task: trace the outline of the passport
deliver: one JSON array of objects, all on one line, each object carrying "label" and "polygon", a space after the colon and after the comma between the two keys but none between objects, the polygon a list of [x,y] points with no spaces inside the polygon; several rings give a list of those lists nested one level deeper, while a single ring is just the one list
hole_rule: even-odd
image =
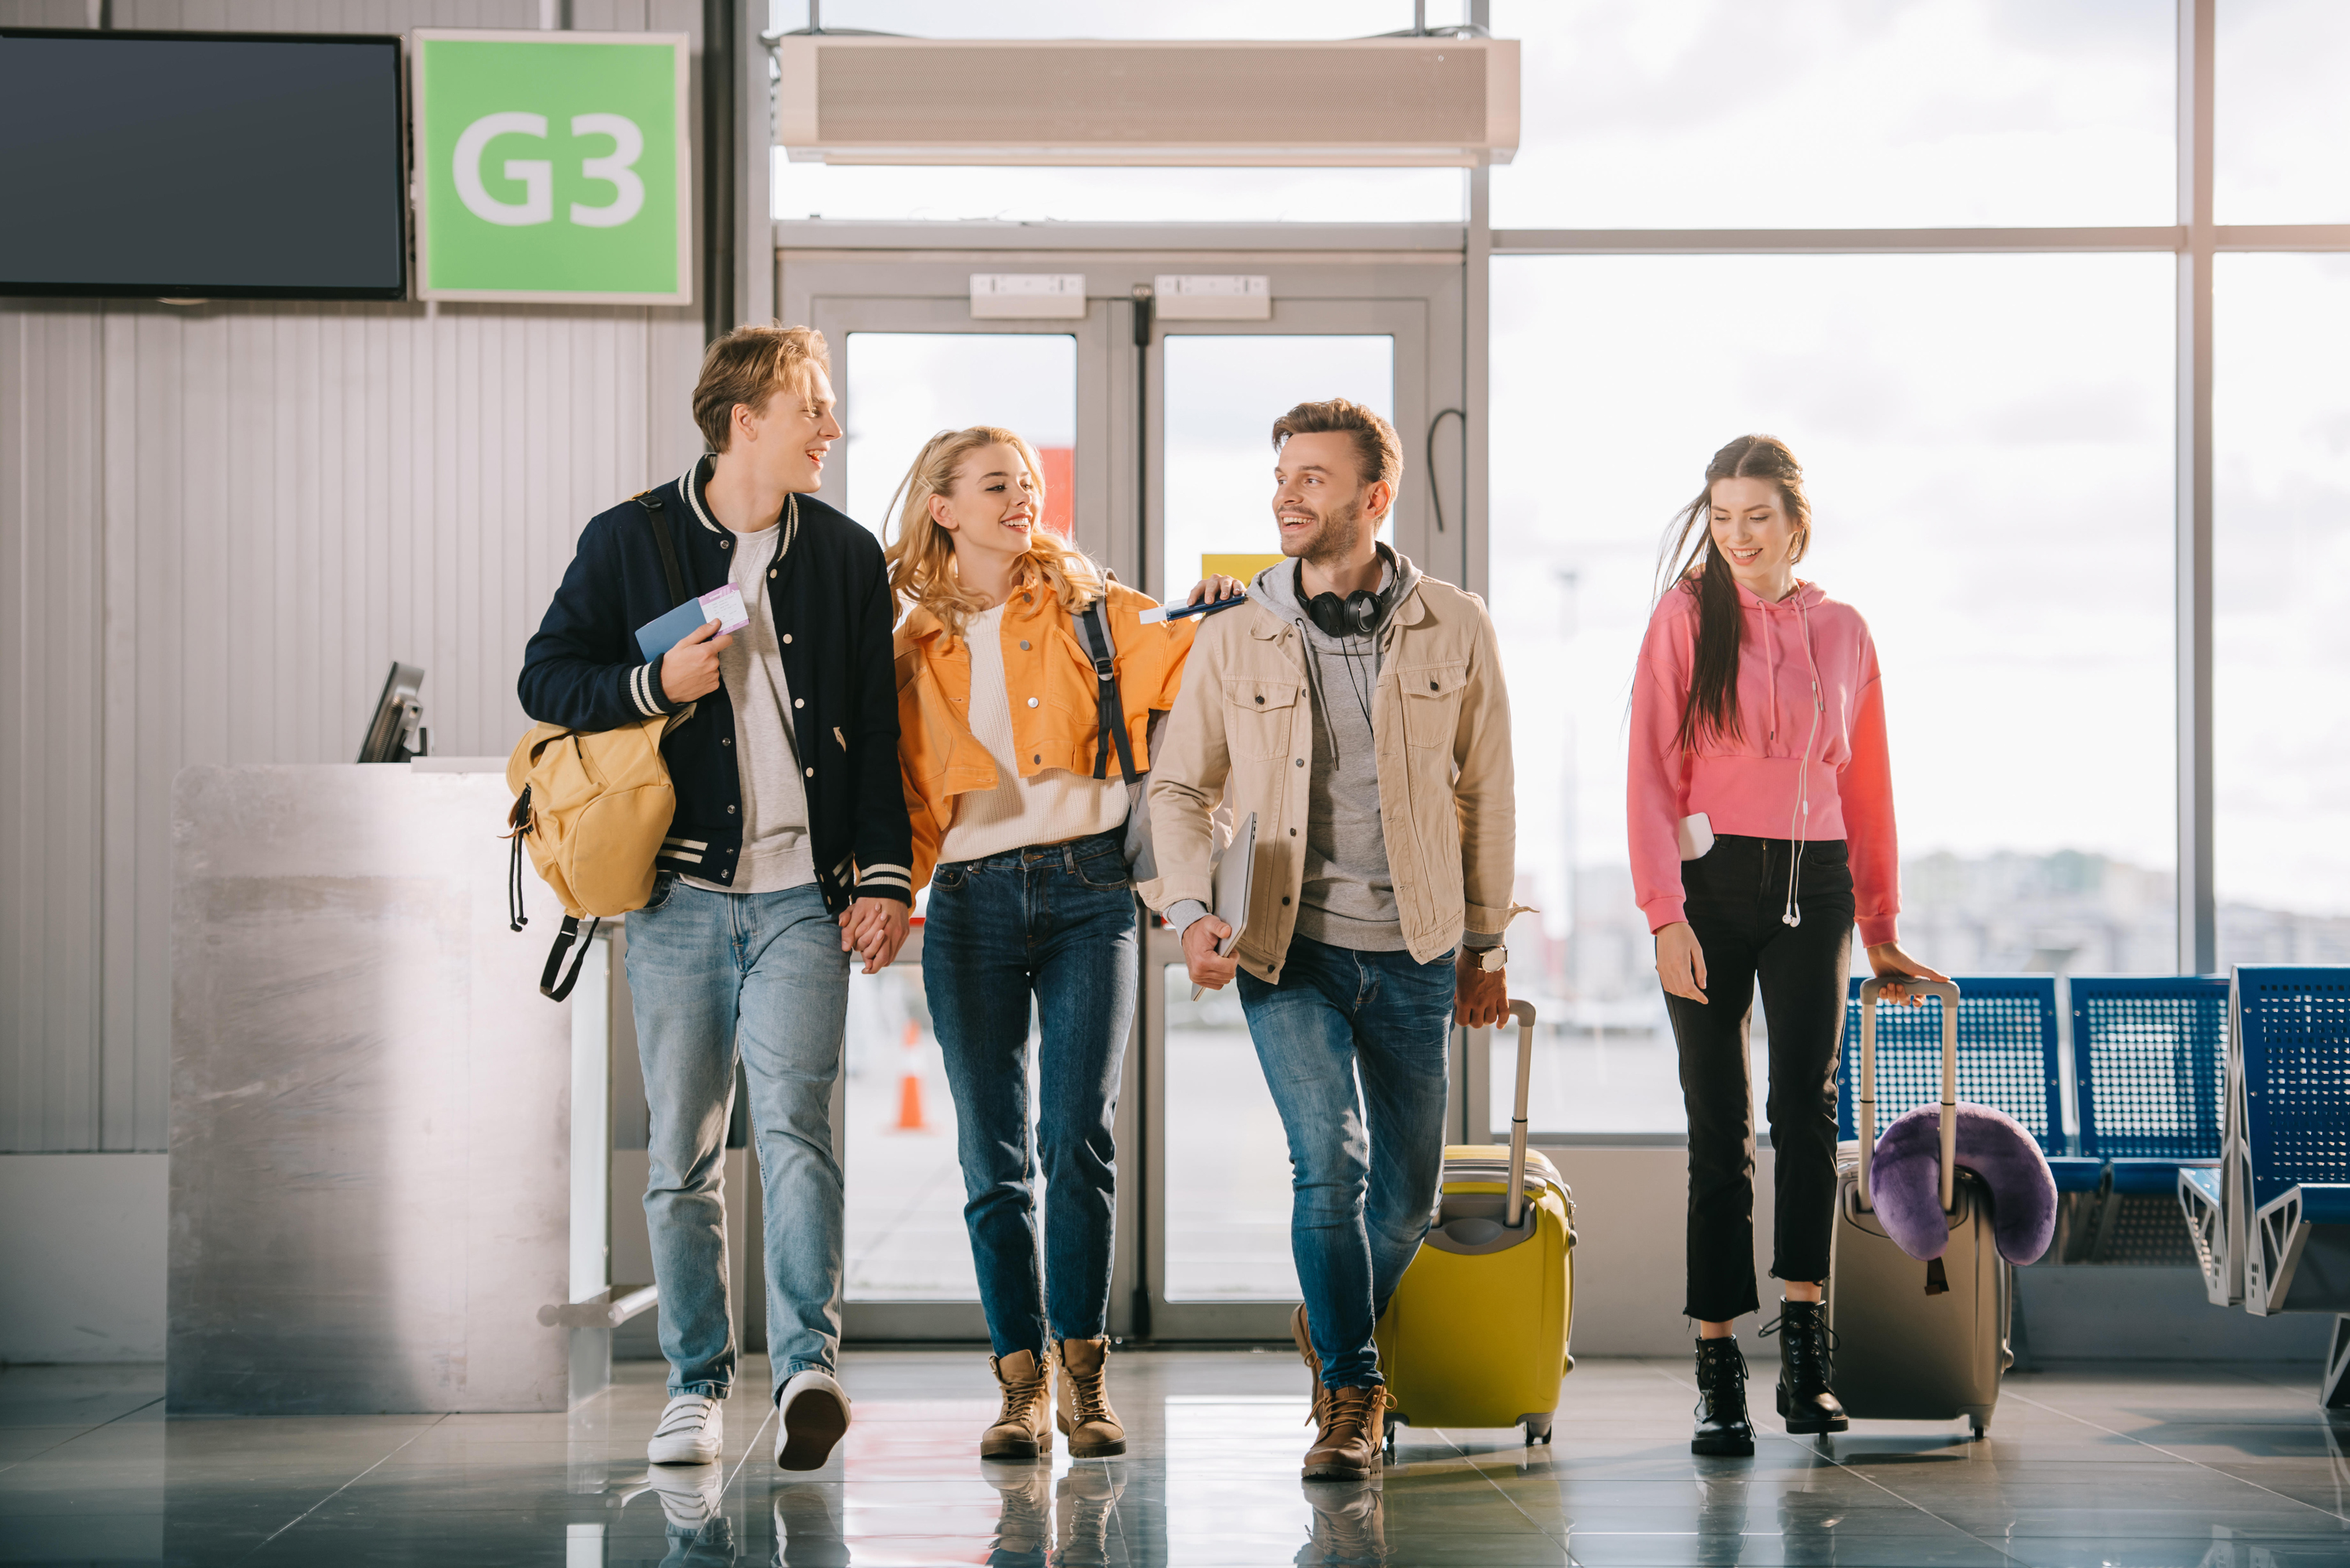
[{"label": "passport", "polygon": [[647,663],[663,653],[713,618],[719,620],[721,633],[733,633],[748,625],[748,617],[740,589],[731,582],[695,599],[689,600],[639,628],[635,635]]}]

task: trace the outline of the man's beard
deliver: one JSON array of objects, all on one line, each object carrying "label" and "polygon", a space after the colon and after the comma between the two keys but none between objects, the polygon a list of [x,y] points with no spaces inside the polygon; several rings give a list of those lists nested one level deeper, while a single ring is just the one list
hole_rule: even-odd
[{"label": "man's beard", "polygon": [[1301,542],[1285,539],[1282,542],[1284,554],[1321,566],[1347,559],[1357,550],[1361,535],[1362,506],[1358,499],[1319,519],[1316,529]]}]

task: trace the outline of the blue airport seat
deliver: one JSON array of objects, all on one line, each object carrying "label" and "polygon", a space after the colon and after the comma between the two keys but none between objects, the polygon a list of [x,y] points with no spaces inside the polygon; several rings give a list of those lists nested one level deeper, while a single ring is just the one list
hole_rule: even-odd
[{"label": "blue airport seat", "polygon": [[2330,1414],[2350,1418],[2350,967],[2242,965],[2235,971],[2234,993],[2242,1137],[2242,1212],[2250,1212],[2243,1250],[2245,1306],[2256,1315],[2308,1311],[2338,1314],[2320,1400]]},{"label": "blue airport seat", "polygon": [[2326,1225],[2350,1225],[2350,1183],[2313,1184],[2303,1182],[2296,1189],[2302,1196],[2302,1218],[2309,1223]]},{"label": "blue airport seat", "polygon": [[2082,1158],[2109,1169],[2113,1192],[2125,1195],[2176,1194],[2183,1168],[2217,1167],[2221,1149],[2226,1092],[2228,981],[2219,976],[2075,977],[2070,983],[2075,1087]]},{"label": "blue airport seat", "polygon": [[[1954,977],[1960,992],[1957,1099],[1995,1108],[2014,1118],[2035,1137],[2057,1175],[2060,1192],[2080,1175],[2059,1168],[2082,1163],[2068,1159],[2063,1127],[2054,977],[2046,975]],[[1900,1113],[1939,1099],[1940,1002],[1929,999],[1922,1007],[1881,1007],[1876,1026],[1879,1091],[1873,1138]],[[1860,976],[1849,984],[1844,1049],[1837,1072],[1839,1137],[1846,1141],[1858,1138],[1852,1077],[1858,1068]],[[2100,1174],[2093,1168],[2087,1184],[2094,1189]]]},{"label": "blue airport seat", "polygon": [[2241,1300],[2241,1238],[2231,1237],[2225,1195],[2224,1158],[2221,1166],[2181,1166],[2177,1174],[2177,1194],[2204,1280],[2208,1300],[2214,1305],[2234,1305]]},{"label": "blue airport seat", "polygon": [[2048,1156],[2048,1162],[2059,1193],[2086,1193],[2101,1190],[2106,1174],[2105,1163],[2089,1158],[2071,1156]]}]

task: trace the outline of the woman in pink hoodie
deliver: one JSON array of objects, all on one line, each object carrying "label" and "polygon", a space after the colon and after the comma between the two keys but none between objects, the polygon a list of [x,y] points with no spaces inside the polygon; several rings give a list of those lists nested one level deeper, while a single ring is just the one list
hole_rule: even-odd
[{"label": "woman in pink hoodie", "polygon": [[1760,1309],[1752,1267],[1753,1135],[1746,1035],[1757,982],[1770,1027],[1767,1108],[1775,1156],[1776,1230],[1772,1273],[1784,1282],[1781,1316],[1762,1333],[1782,1334],[1779,1407],[1792,1434],[1842,1431],[1849,1425],[1834,1393],[1822,1308],[1835,1184],[1835,1079],[1856,919],[1876,975],[1944,978],[1905,955],[1896,938],[1899,873],[1882,691],[1874,646],[1861,615],[1793,576],[1809,544],[1812,521],[1798,462],[1776,438],[1750,434],[1714,453],[1702,493],[1679,514],[1662,561],[1667,580],[1642,645],[1633,693],[1628,789],[1629,846],[1636,897],[1648,920],[1677,1044],[1690,1132],[1686,1314],[1699,1321],[1696,1453],[1751,1455],[1753,1440],[1733,1319]]}]

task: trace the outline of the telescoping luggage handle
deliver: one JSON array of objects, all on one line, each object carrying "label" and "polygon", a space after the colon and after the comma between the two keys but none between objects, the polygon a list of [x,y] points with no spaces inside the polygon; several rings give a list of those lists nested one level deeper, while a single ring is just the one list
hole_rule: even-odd
[{"label": "telescoping luggage handle", "polygon": [[1508,1014],[1520,1023],[1511,1138],[1510,1175],[1505,1216],[1508,1228],[1514,1230],[1523,1218],[1531,1067],[1535,1012],[1532,1002],[1514,999],[1508,1003]]},{"label": "telescoping luggage handle", "polygon": [[1860,1064],[1857,1085],[1858,1199],[1861,1210],[1873,1210],[1871,1171],[1877,1134],[1875,1117],[1876,1086],[1875,1031],[1877,995],[1889,984],[1900,984],[1916,995],[1938,997],[1941,1003],[1941,1089],[1939,1117],[1939,1201],[1946,1214],[1955,1209],[1956,1080],[1959,989],[1953,982],[1915,979],[1870,979],[1862,981],[1859,996],[1861,1020]]}]

